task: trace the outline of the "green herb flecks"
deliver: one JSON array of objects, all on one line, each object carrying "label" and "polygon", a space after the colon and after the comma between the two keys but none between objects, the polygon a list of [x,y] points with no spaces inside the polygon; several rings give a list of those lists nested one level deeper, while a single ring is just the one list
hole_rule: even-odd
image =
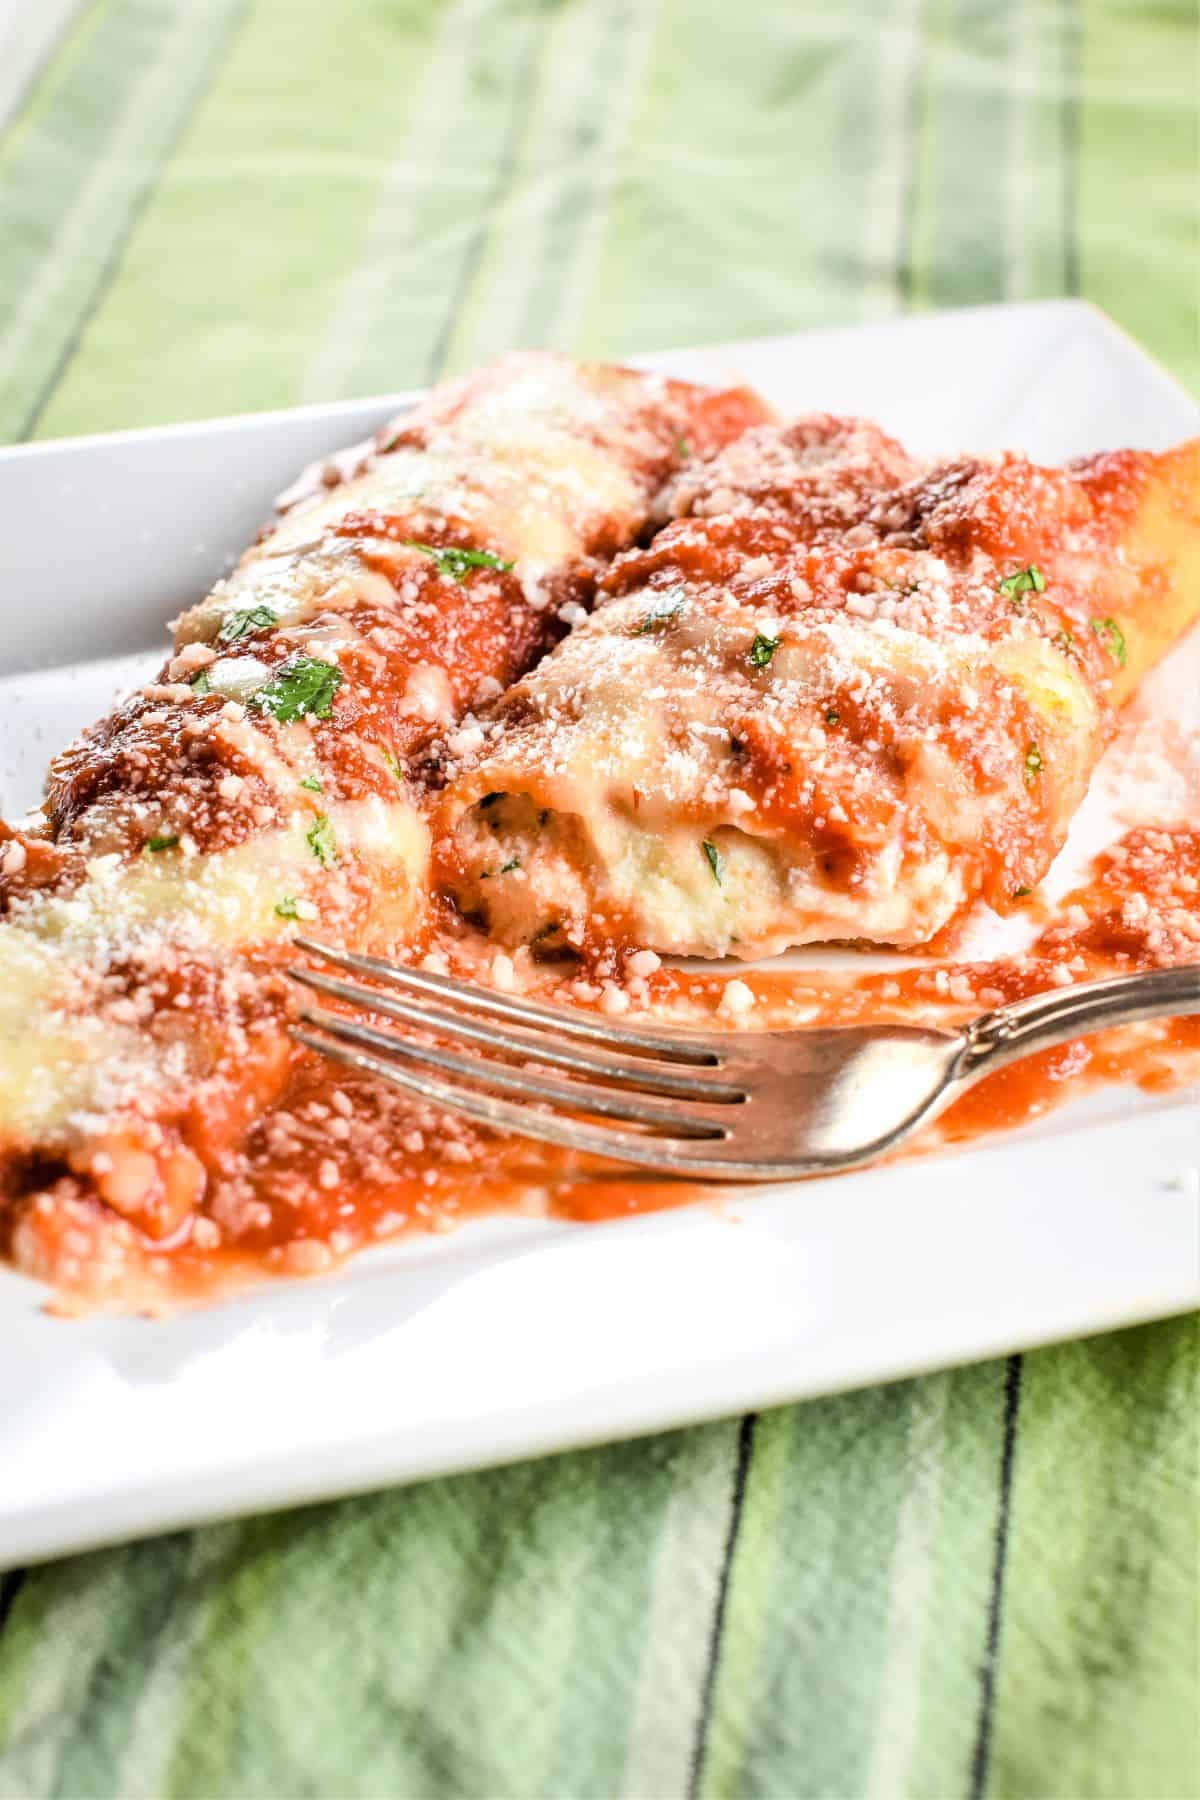
[{"label": "green herb flecks", "polygon": [[755,635],[749,651],[749,658],[753,667],[761,669],[769,666],[781,642],[781,638],[771,638],[760,632]]},{"label": "green herb flecks", "polygon": [[219,641],[225,644],[233,644],[261,629],[265,629],[277,622],[277,615],[272,609],[264,605],[257,605],[250,608],[234,611],[225,618],[218,635]]},{"label": "green herb flecks", "polygon": [[287,895],[274,905],[274,911],[280,917],[286,919],[297,919],[299,915],[298,907],[299,903],[295,896]]},{"label": "green herb flecks", "polygon": [[192,679],[190,685],[193,692],[198,696],[202,697],[211,695],[213,691],[210,677],[206,669],[201,669]]},{"label": "green herb flecks", "polygon": [[1042,772],[1044,766],[1043,759],[1037,745],[1031,741],[1027,746],[1024,758],[1023,771],[1024,782],[1027,786],[1032,787]]},{"label": "green herb flecks", "polygon": [[302,789],[315,793],[323,793],[323,784],[317,775],[308,775],[301,778],[299,784]]},{"label": "green herb flecks", "polygon": [[836,726],[840,721],[840,714],[834,707],[826,710],[824,717],[826,725],[832,727]]},{"label": "green herb flecks", "polygon": [[334,865],[337,859],[336,843],[332,825],[327,815],[323,813],[316,816],[306,834],[306,840],[311,850],[323,867],[328,868]]},{"label": "green herb flecks", "polygon": [[165,833],[152,835],[147,841],[145,847],[148,852],[157,853],[175,848],[179,842],[179,833]]},{"label": "green herb flecks", "polygon": [[403,540],[405,547],[413,548],[433,560],[439,574],[461,584],[470,570],[480,568],[508,573],[515,565],[513,560],[504,561],[493,553],[455,546],[441,547],[429,545],[415,540]]},{"label": "green herb flecks", "polygon": [[714,880],[718,886],[722,886],[724,878],[724,861],[717,847],[710,840],[703,840],[702,848]]},{"label": "green herb flecks", "polygon": [[677,586],[657,594],[639,624],[632,628],[630,635],[639,636],[656,630],[667,621],[677,616],[683,609],[687,593],[683,586]]},{"label": "green herb flecks", "polygon": [[403,767],[396,752],[381,744],[380,748],[385,764],[397,782],[403,784],[404,778]]},{"label": "green herb flecks", "polygon": [[679,437],[676,442],[676,448],[678,456],[683,459],[689,459],[692,453],[689,441],[686,437]]},{"label": "green herb flecks", "polygon": [[1035,564],[1015,571],[1000,580],[998,584],[999,591],[1008,598],[1016,610],[1023,611],[1025,604],[1023,596],[1028,593],[1041,593],[1045,591],[1047,583],[1043,573]]},{"label": "green herb flecks", "polygon": [[341,671],[335,666],[321,660],[301,655],[281,665],[273,677],[250,697],[249,704],[259,710],[267,712],[281,723],[289,723],[304,717],[326,718],[330,716],[333,699],[344,679]]},{"label": "green herb flecks", "polygon": [[1102,618],[1092,618],[1089,622],[1092,630],[1098,638],[1106,651],[1120,667],[1125,667],[1127,658],[1127,647],[1124,635],[1120,627],[1112,617]]},{"label": "green herb flecks", "polygon": [[1023,884],[1013,890],[1012,899],[1021,899],[1029,896],[1032,892],[1032,888]]}]

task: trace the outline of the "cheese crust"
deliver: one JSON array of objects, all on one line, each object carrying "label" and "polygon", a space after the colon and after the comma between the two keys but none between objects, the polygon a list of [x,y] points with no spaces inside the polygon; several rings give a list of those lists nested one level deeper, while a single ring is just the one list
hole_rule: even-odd
[{"label": "cheese crust", "polygon": [[1190,572],[1198,540],[1194,445],[1160,458],[1132,453],[1053,471],[1012,456],[916,470],[896,444],[868,425],[820,417],[790,428],[763,428],[676,481],[667,502],[677,516],[647,550],[623,557],[604,584],[613,597],[493,708],[477,752],[454,769],[438,826],[444,875],[460,907],[504,943],[555,949],[608,937],[680,954],[755,957],[799,944],[848,939],[905,947],[925,944],[980,897],[1002,912],[1038,884],[1060,846],[1110,731],[1113,704],[1161,645],[1164,610],[1177,627],[1200,603]]},{"label": "cheese crust", "polygon": [[681,442],[712,449],[768,413],[753,394],[700,389],[632,371],[531,352],[446,385],[367,444],[305,475],[232,575],[176,622],[174,649],[160,675],[69,748],[52,766],[43,813],[0,835],[0,1237],[25,1197],[56,1179],[76,1180],[160,1241],[178,1230],[282,1082],[297,1053],[286,1030],[294,1009],[279,971],[297,927],[384,954],[415,940],[425,925],[430,844],[420,767],[433,739],[516,680],[592,601],[600,572],[647,529],[657,496],[682,463]]}]

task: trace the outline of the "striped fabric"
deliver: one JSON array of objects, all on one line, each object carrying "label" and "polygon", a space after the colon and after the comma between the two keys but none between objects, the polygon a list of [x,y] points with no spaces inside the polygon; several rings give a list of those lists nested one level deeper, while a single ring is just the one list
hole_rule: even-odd
[{"label": "striped fabric", "polygon": [[[885,316],[909,308],[1079,291],[1115,315],[1184,379],[1198,381],[1195,0],[744,0],[88,0],[44,0],[39,28],[18,36],[0,98],[0,436],[56,435],[394,388],[532,341],[603,353]],[[0,1796],[88,1796],[963,1796],[1186,1800],[1200,1793],[1199,1323],[1190,1320],[655,1439],[181,1535],[0,1578]]]}]

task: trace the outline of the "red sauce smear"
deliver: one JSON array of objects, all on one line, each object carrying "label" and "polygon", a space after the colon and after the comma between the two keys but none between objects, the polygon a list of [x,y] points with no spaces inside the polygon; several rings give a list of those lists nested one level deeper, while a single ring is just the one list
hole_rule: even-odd
[{"label": "red sauce smear", "polygon": [[[413,1230],[450,1231],[468,1219],[500,1211],[596,1222],[722,1196],[721,1185],[681,1183],[490,1132],[412,1101],[391,1087],[306,1055],[297,1056],[282,1093],[210,1188],[200,1212],[173,1238],[156,1244],[66,1183],[23,1223],[37,1238],[46,1273],[56,1278],[64,1307],[140,1303],[150,1310],[213,1297],[274,1275],[320,1274],[363,1248]],[[736,972],[757,1002],[745,1017],[753,1028],[902,1021],[952,1025],[1010,1000],[1071,982],[1200,959],[1200,831],[1138,829],[1099,859],[1089,884],[1066,897],[1025,956],[1010,962],[927,964],[892,973]],[[1120,1028],[1030,1057],[971,1088],[900,1155],[932,1150],[1026,1123],[1080,1092],[1110,1082],[1161,1092],[1200,1076],[1200,1018]],[[731,1022],[717,1007],[729,976],[664,967],[630,983],[632,1010],[718,1030]],[[538,971],[530,964],[531,985],[572,1005],[600,1002],[604,971]],[[478,972],[481,947],[460,930],[440,939],[449,967]]]}]

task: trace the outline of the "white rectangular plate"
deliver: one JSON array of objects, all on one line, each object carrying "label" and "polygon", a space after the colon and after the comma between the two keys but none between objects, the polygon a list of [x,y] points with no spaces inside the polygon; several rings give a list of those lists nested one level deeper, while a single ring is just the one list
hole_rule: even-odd
[{"label": "white rectangular plate", "polygon": [[[1152,1102],[1134,1091],[1108,1090],[1011,1136],[953,1154],[597,1227],[504,1218],[374,1251],[326,1281],[271,1288],[167,1321],[47,1318],[41,1289],[0,1271],[0,1566],[192,1522],[486,1464],[842,1389],[1200,1306],[1200,1134],[1194,1093]],[[404,397],[390,398],[0,452],[0,532],[5,658],[0,690],[0,801],[7,813],[35,799],[47,756],[145,666],[169,613],[199,593],[243,545],[301,464],[373,429]],[[1200,429],[1198,409],[1153,362],[1089,307],[1062,302],[930,315],[913,321],[648,357],[645,363],[701,379],[749,379],[783,408],[871,414],[920,451],[1019,446],[1048,461],[1114,444],[1166,445]],[[1172,687],[1195,717],[1195,675]]]}]

